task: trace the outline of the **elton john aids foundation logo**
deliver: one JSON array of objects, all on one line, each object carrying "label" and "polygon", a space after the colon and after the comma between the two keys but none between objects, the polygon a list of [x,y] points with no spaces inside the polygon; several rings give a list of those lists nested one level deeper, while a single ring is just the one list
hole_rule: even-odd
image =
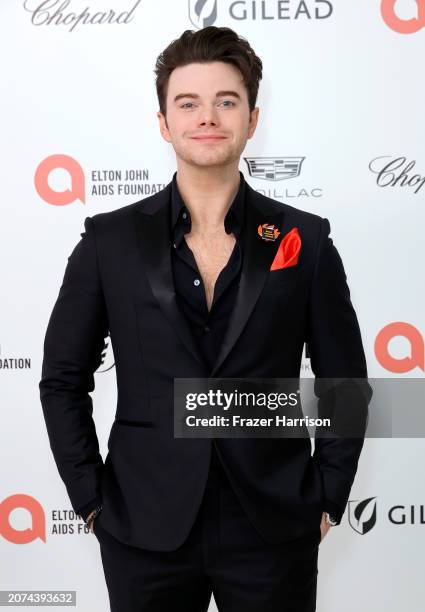
[{"label": "elton john aids foundation logo", "polygon": [[[26,544],[40,538],[44,542],[46,542],[46,529],[45,514],[43,508],[37,500],[31,496],[24,494],[15,494],[4,499],[0,504],[0,535],[13,544]],[[17,529],[11,525],[10,519],[12,512],[19,509],[24,509],[31,515],[31,525],[25,529]]]},{"label": "elton john aids foundation logo", "polygon": [[[424,371],[425,369],[425,351],[424,340],[421,334],[417,328],[410,324],[405,322],[394,322],[385,326],[377,335],[374,348],[376,357],[379,363],[388,371],[401,374],[409,372],[417,367]],[[408,355],[397,357],[390,353],[390,343],[397,338],[407,341],[410,350]]]},{"label": "elton john aids foundation logo", "polygon": [[[382,17],[387,26],[397,33],[404,34],[413,34],[425,27],[425,0],[381,0],[381,11]],[[408,11],[411,17],[405,17],[401,11]]]},{"label": "elton john aids foundation logo", "polygon": [[[34,180],[37,193],[46,203],[56,206],[62,206],[70,204],[79,199],[85,205],[85,179],[83,170],[80,164],[72,157],[62,154],[56,154],[48,157],[41,161],[36,170]],[[56,190],[51,187],[49,183],[49,179],[52,173],[58,169],[65,170],[69,178],[69,188],[62,190]]]}]

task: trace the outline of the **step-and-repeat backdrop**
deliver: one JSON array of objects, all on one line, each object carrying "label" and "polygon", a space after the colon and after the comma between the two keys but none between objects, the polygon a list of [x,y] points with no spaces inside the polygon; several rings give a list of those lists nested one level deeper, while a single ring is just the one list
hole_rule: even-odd
[{"label": "step-and-repeat backdrop", "polygon": [[[186,29],[198,29],[208,25],[229,26],[248,39],[263,62],[264,74],[259,93],[260,120],[254,137],[249,140],[239,165],[251,187],[275,199],[329,218],[334,242],[342,257],[362,333],[371,378],[424,378],[425,297],[423,280],[425,205],[425,175],[423,59],[425,55],[425,0],[212,0],[4,0],[0,3],[2,179],[0,238],[1,285],[0,352],[0,472],[0,590],[32,591],[74,590],[79,612],[106,611],[109,606],[97,539],[74,514],[51,454],[39,397],[43,338],[70,253],[80,238],[85,217],[133,203],[165,187],[175,169],[174,150],[159,134],[153,69],[157,55]],[[321,542],[319,555],[318,612],[398,611],[421,612],[424,608],[423,552],[425,545],[424,443],[420,437],[367,439],[343,521]],[[112,345],[107,344],[93,394],[94,416],[103,458],[116,404],[116,385]],[[253,163],[287,171],[253,176]],[[309,356],[304,354],[301,376],[311,374]]]}]

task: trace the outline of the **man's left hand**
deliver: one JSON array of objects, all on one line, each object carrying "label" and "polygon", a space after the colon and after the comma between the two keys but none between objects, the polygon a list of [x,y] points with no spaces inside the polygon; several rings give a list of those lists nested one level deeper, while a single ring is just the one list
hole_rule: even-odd
[{"label": "man's left hand", "polygon": [[322,541],[331,527],[326,521],[326,514],[324,511],[322,514],[322,518],[320,527],[321,531],[321,541]]}]

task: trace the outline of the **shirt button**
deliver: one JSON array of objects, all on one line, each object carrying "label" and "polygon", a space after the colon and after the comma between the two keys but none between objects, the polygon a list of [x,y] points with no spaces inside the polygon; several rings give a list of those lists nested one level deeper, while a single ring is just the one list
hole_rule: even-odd
[{"label": "shirt button", "polygon": [[176,248],[176,244],[174,243],[173,242],[173,247]]},{"label": "shirt button", "polygon": [[204,329],[205,332],[209,332],[211,328],[209,326],[205,326]]},{"label": "shirt button", "polygon": [[187,215],[187,214],[185,211],[182,215],[183,219],[186,219]]},{"label": "shirt button", "polygon": [[195,279],[193,282],[194,285],[197,286],[200,284],[200,280],[199,279]]}]

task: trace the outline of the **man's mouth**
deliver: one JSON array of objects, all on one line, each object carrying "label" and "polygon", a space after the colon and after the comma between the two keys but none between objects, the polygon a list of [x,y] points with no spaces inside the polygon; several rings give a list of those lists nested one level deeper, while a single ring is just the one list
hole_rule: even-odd
[{"label": "man's mouth", "polygon": [[200,136],[196,137],[192,137],[192,139],[199,141],[209,141],[214,142],[222,140],[226,138],[227,137],[221,136]]}]

